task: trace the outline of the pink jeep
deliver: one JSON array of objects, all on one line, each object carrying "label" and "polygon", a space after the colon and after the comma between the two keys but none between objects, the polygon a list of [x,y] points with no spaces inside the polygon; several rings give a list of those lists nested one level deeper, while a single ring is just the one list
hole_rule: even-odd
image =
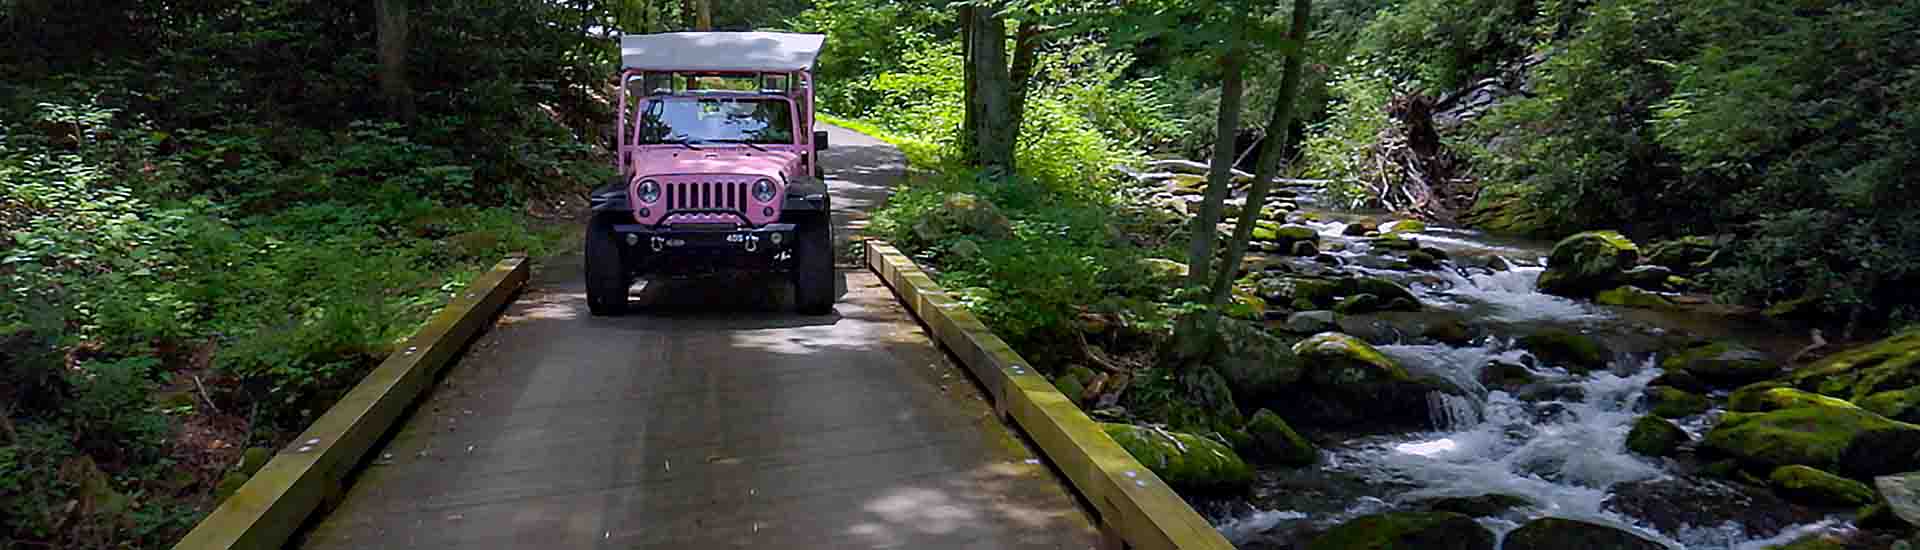
[{"label": "pink jeep", "polygon": [[629,287],[638,277],[703,275],[726,270],[790,272],[798,311],[818,315],[831,310],[835,291],[829,198],[818,156],[827,146],[826,132],[815,132],[811,69],[825,37],[818,35],[754,32],[688,32],[622,37],[621,99],[616,127],[618,178],[591,193],[593,216],[587,228],[585,277],[589,304],[593,315],[617,315],[627,309]]}]

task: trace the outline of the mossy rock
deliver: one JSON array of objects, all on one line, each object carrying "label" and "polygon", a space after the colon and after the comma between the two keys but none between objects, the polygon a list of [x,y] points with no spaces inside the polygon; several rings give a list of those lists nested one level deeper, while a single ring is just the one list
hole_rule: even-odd
[{"label": "mossy rock", "polygon": [[1788,387],[1782,387],[1772,382],[1762,382],[1737,389],[1728,396],[1728,409],[1737,412],[1766,412],[1784,409],[1804,407],[1830,407],[1852,409],[1858,408],[1854,404],[1844,400],[1812,393]]},{"label": "mossy rock", "polygon": [[1440,268],[1439,260],[1432,255],[1424,251],[1416,250],[1408,254],[1406,262],[1410,267],[1423,270],[1431,270]]},{"label": "mossy rock", "polygon": [[1384,250],[1407,251],[1413,251],[1419,249],[1420,245],[1417,240],[1397,234],[1385,234],[1367,241],[1371,246]]},{"label": "mossy rock", "polygon": [[1661,361],[1661,367],[1668,372],[1684,371],[1709,384],[1719,387],[1736,387],[1769,379],[1780,373],[1780,366],[1763,353],[1734,344],[1722,342],[1702,342],[1676,352]]},{"label": "mossy rock", "polygon": [[1082,398],[1085,392],[1085,386],[1079,379],[1069,376],[1059,376],[1054,379],[1053,384],[1057,390],[1075,404],[1085,407]]},{"label": "mossy rock", "polygon": [[1325,279],[1301,277],[1288,277],[1280,279],[1279,283],[1272,288],[1273,294],[1265,297],[1270,300],[1294,304],[1296,310],[1322,310],[1331,309],[1338,299],[1355,293],[1355,285],[1353,279]]},{"label": "mossy rock", "polygon": [[1649,386],[1669,386],[1695,393],[1706,393],[1712,390],[1712,387],[1692,374],[1685,371],[1667,371],[1657,376],[1649,382]]},{"label": "mossy rock", "polygon": [[1680,445],[1689,441],[1689,437],[1684,430],[1669,421],[1653,415],[1647,415],[1639,418],[1634,424],[1627,437],[1626,446],[1629,451],[1645,456],[1654,457],[1672,456]]},{"label": "mossy rock", "polygon": [[1461,345],[1469,343],[1473,340],[1473,333],[1461,319],[1445,319],[1429,323],[1423,327],[1421,335],[1436,341],[1452,345]]},{"label": "mossy rock", "polygon": [[1651,265],[1642,265],[1623,272],[1620,277],[1621,282],[1632,287],[1649,290],[1663,290],[1671,288],[1668,281],[1675,277],[1672,270],[1661,266]]},{"label": "mossy rock", "polygon": [[1664,418],[1680,418],[1704,413],[1712,407],[1712,401],[1705,397],[1674,388],[1657,386],[1648,388],[1645,394],[1651,411],[1654,415]]},{"label": "mossy rock", "polygon": [[1294,466],[1307,466],[1317,461],[1319,455],[1317,447],[1296,432],[1278,415],[1267,409],[1261,409],[1254,414],[1244,430],[1251,438],[1256,457],[1275,463]]},{"label": "mossy rock", "polygon": [[1865,484],[1805,465],[1789,465],[1774,469],[1769,476],[1770,485],[1784,496],[1792,500],[1820,505],[1857,507],[1873,504],[1877,498],[1875,492]]},{"label": "mossy rock", "polygon": [[1394,234],[1415,233],[1426,231],[1428,227],[1425,223],[1419,220],[1407,219],[1409,220],[1401,220],[1385,223],[1378,227],[1378,231],[1384,234]]},{"label": "mossy rock", "polygon": [[1216,441],[1188,433],[1174,432],[1163,433],[1149,428],[1125,424],[1102,424],[1102,429],[1132,456],[1171,486],[1179,490],[1201,492],[1231,492],[1245,489],[1253,482],[1253,471],[1234,450]]},{"label": "mossy rock", "polygon": [[1319,242],[1320,236],[1318,232],[1312,228],[1307,226],[1294,224],[1287,224],[1275,228],[1275,240],[1283,243],[1300,242]]},{"label": "mossy rock", "polygon": [[1252,404],[1278,397],[1286,387],[1300,380],[1305,374],[1305,364],[1290,348],[1299,338],[1284,339],[1264,330],[1258,324],[1239,322],[1221,322],[1221,356],[1215,368],[1232,389],[1236,402]]},{"label": "mossy rock", "polygon": [[1390,512],[1359,517],[1335,527],[1316,538],[1305,547],[1310,550],[1493,550],[1495,542],[1494,534],[1477,523],[1473,518],[1463,514],[1447,512]]},{"label": "mossy rock", "polygon": [[1543,518],[1532,521],[1509,533],[1503,545],[1504,550],[1667,550],[1664,545],[1617,528],[1588,522],[1559,518]]},{"label": "mossy rock", "polygon": [[1557,329],[1551,329],[1524,336],[1520,342],[1532,355],[1552,365],[1561,367],[1576,373],[1582,373],[1607,367],[1611,354],[1600,345],[1598,341],[1591,337]]},{"label": "mossy rock", "polygon": [[1614,231],[1593,231],[1580,233],[1567,237],[1556,244],[1549,258],[1547,269],[1539,276],[1536,286],[1542,293],[1573,297],[1586,297],[1619,285],[1621,275],[1636,264],[1639,258],[1639,248],[1631,241]]},{"label": "mossy rock", "polygon": [[1481,369],[1479,376],[1479,381],[1488,388],[1514,392],[1537,381],[1538,377],[1526,365],[1500,360],[1492,360]]},{"label": "mossy rock", "polygon": [[1144,271],[1148,281],[1156,285],[1165,286],[1176,286],[1184,284],[1189,274],[1189,268],[1186,264],[1167,259],[1157,258],[1142,258],[1136,264]]},{"label": "mossy rock", "polygon": [[1865,409],[1898,421],[1913,423],[1920,423],[1920,386],[1903,390],[1880,392],[1858,400],[1858,406]]},{"label": "mossy rock", "polygon": [[1633,286],[1621,286],[1601,292],[1595,296],[1595,302],[1606,305],[1658,310],[1672,310],[1678,307],[1664,296]]},{"label": "mossy rock", "polygon": [[1329,332],[1318,334],[1294,345],[1293,352],[1307,362],[1307,378],[1319,385],[1334,388],[1411,380],[1409,374],[1387,356],[1358,338],[1342,333]]},{"label": "mossy rock", "polygon": [[1675,272],[1686,273],[1695,273],[1710,267],[1706,263],[1718,249],[1712,238],[1703,236],[1688,236],[1673,240],[1657,242],[1647,249],[1647,263],[1667,268]]},{"label": "mossy rock", "polygon": [[1384,308],[1384,301],[1378,296],[1368,293],[1361,293],[1345,297],[1337,301],[1334,307],[1334,312],[1345,315],[1353,315],[1378,311]]},{"label": "mossy rock", "polygon": [[[1920,436],[1920,426],[1897,422],[1861,409],[1822,407],[1800,407],[1761,413],[1727,413],[1704,437],[1704,447],[1739,459],[1750,466],[1769,469],[1781,466],[1800,464],[1825,469],[1834,469],[1841,465],[1843,456],[1852,447],[1859,449],[1855,454],[1859,454],[1882,442],[1905,442],[1906,438]],[[1857,457],[1852,462],[1871,462]]]},{"label": "mossy rock", "polygon": [[[1418,311],[1421,307],[1418,299],[1411,290],[1392,281],[1384,278],[1363,276],[1352,279],[1353,288],[1355,293],[1365,293],[1377,296],[1386,303],[1389,310],[1398,311]],[[1394,305],[1398,303],[1404,305]]]},{"label": "mossy rock", "polygon": [[1363,236],[1369,233],[1378,231],[1378,226],[1375,222],[1368,220],[1355,220],[1347,224],[1342,231],[1342,235],[1353,237]]},{"label": "mossy rock", "polygon": [[1308,241],[1294,241],[1288,249],[1290,255],[1298,257],[1312,257],[1319,255],[1319,250],[1315,242]]},{"label": "mossy rock", "polygon": [[1822,394],[1852,400],[1865,398],[1880,393],[1920,386],[1920,330],[1910,330],[1874,343],[1845,351],[1822,359],[1791,374],[1789,379],[1797,387]]},{"label": "mossy rock", "polygon": [[1473,517],[1487,517],[1500,516],[1513,509],[1536,505],[1533,501],[1524,497],[1502,494],[1484,494],[1470,497],[1444,497],[1423,502],[1426,508],[1433,511],[1457,513]]}]

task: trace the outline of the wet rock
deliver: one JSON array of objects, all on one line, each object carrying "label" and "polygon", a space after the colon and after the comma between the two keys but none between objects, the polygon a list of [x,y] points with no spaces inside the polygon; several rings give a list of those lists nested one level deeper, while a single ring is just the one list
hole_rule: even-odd
[{"label": "wet rock", "polygon": [[1386,234],[1368,241],[1371,246],[1385,250],[1410,251],[1417,250],[1420,246],[1418,242],[1411,238],[1395,234]]},{"label": "wet rock", "polygon": [[1649,387],[1645,394],[1651,413],[1662,418],[1680,418],[1703,413],[1711,408],[1712,402],[1706,397],[1669,387]]},{"label": "wet rock", "polygon": [[1684,443],[1690,439],[1686,432],[1671,422],[1654,415],[1647,415],[1640,418],[1635,422],[1627,437],[1626,446],[1629,451],[1645,456],[1654,457],[1671,456]]},{"label": "wet rock", "polygon": [[1597,294],[1594,299],[1598,304],[1658,310],[1672,310],[1678,307],[1667,298],[1656,293],[1633,286],[1620,286]]},{"label": "wet rock", "polygon": [[1332,426],[1351,431],[1366,431],[1388,428],[1427,427],[1431,420],[1428,413],[1428,396],[1434,392],[1459,393],[1459,389],[1452,387],[1437,379],[1413,377],[1391,359],[1358,338],[1343,333],[1329,332],[1316,335],[1295,345],[1294,350],[1306,363],[1305,388],[1286,399],[1267,403],[1288,418],[1315,425]]},{"label": "wet rock", "polygon": [[1711,387],[1691,374],[1684,371],[1674,371],[1672,372],[1664,372],[1649,382],[1649,386],[1668,386],[1695,393],[1705,393],[1711,391]]},{"label": "wet rock", "polygon": [[1330,387],[1373,384],[1410,379],[1408,373],[1384,354],[1357,338],[1343,333],[1325,332],[1314,336],[1295,345],[1292,351],[1310,363],[1308,377],[1317,384]]},{"label": "wet rock", "polygon": [[1861,434],[1850,441],[1840,455],[1837,473],[1855,478],[1863,479],[1907,471],[1920,464],[1920,426],[1898,422],[1898,427],[1874,429]]},{"label": "wet rock", "polygon": [[1763,353],[1734,344],[1719,342],[1701,342],[1677,352],[1661,361],[1662,368],[1668,372],[1683,371],[1709,384],[1719,387],[1739,386],[1765,380],[1778,374],[1780,366]]},{"label": "wet rock", "polygon": [[1494,534],[1464,514],[1445,512],[1393,512],[1359,517],[1342,524],[1316,538],[1306,546],[1307,550],[1376,550],[1399,549],[1445,550],[1493,550],[1495,541]]},{"label": "wet rock", "polygon": [[1184,283],[1189,273],[1189,269],[1186,264],[1167,259],[1157,258],[1143,258],[1138,261],[1138,265],[1146,272],[1146,276],[1153,284],[1163,286],[1176,286]]},{"label": "wet rock", "polygon": [[1920,472],[1911,472],[1903,474],[1884,476],[1875,478],[1875,485],[1883,496],[1889,509],[1893,514],[1912,525],[1920,526]]},{"label": "wet rock", "polygon": [[1666,550],[1664,545],[1617,528],[1581,521],[1559,518],[1543,518],[1532,521],[1509,533],[1503,545],[1504,550]]},{"label": "wet rock", "polygon": [[1656,291],[1670,289],[1669,280],[1674,277],[1673,271],[1665,267],[1654,265],[1643,265],[1627,270],[1621,274],[1620,281],[1626,285],[1635,288]]},{"label": "wet rock", "polygon": [[1575,402],[1583,400],[1585,396],[1584,387],[1577,384],[1567,383],[1538,383],[1528,385],[1520,389],[1515,395],[1518,399],[1531,402],[1552,401]]},{"label": "wet rock", "polygon": [[1335,304],[1334,311],[1340,314],[1350,315],[1383,310],[1383,301],[1378,296],[1367,293],[1360,293],[1343,298]]},{"label": "wet rock", "polygon": [[1304,363],[1290,348],[1296,342],[1281,338],[1252,323],[1222,322],[1221,327],[1223,352],[1216,369],[1232,389],[1236,401],[1251,405],[1278,396],[1287,386],[1300,380],[1304,374]]},{"label": "wet rock", "polygon": [[[1841,471],[1853,475],[1841,458],[1850,447],[1857,446],[1865,456],[1849,457],[1858,470],[1875,470],[1885,466],[1872,457],[1876,446],[1889,453],[1910,445],[1908,441],[1920,442],[1920,426],[1896,422],[1860,409],[1821,407],[1801,407],[1762,413],[1727,413],[1705,436],[1704,447],[1739,459],[1750,466],[1766,468],[1797,464]],[[1897,460],[1910,460],[1912,450],[1904,456],[1891,456]]]},{"label": "wet rock", "polygon": [[1534,502],[1524,497],[1502,494],[1484,494],[1470,497],[1445,497],[1424,501],[1426,508],[1438,512],[1448,512],[1461,514],[1473,517],[1484,517],[1501,516],[1511,509],[1533,506]]},{"label": "wet rock", "polygon": [[1295,310],[1318,310],[1331,309],[1338,298],[1351,294],[1348,279],[1325,279],[1301,277],[1284,277],[1273,288],[1273,294],[1266,297],[1272,302],[1290,304]]},{"label": "wet rock", "polygon": [[1356,220],[1348,223],[1343,229],[1342,235],[1355,237],[1359,236],[1363,236],[1370,232],[1374,232],[1378,231],[1378,225],[1369,220]]},{"label": "wet rock", "polygon": [[1427,230],[1427,224],[1418,220],[1399,220],[1386,223],[1379,226],[1378,231],[1384,234],[1409,233],[1415,233]]},{"label": "wet rock", "polygon": [[1440,268],[1439,260],[1432,255],[1424,251],[1416,250],[1408,254],[1407,259],[1407,264],[1411,267],[1416,269],[1429,270]]},{"label": "wet rock", "polygon": [[1321,332],[1338,331],[1337,313],[1327,310],[1297,311],[1287,318],[1285,326],[1286,331],[1303,334],[1316,334]]},{"label": "wet rock", "polygon": [[1920,423],[1920,387],[1877,393],[1857,401],[1860,407],[1895,420],[1912,423]]},{"label": "wet rock", "polygon": [[1461,319],[1444,319],[1427,324],[1422,331],[1422,336],[1433,340],[1452,345],[1462,345],[1471,342],[1473,338],[1472,332]]},{"label": "wet rock", "polygon": [[1788,377],[1792,384],[1799,388],[1845,399],[1861,399],[1880,393],[1920,386],[1920,330],[1911,330],[1877,342],[1835,354],[1794,372]]},{"label": "wet rock", "polygon": [[1289,248],[1291,255],[1299,257],[1313,257],[1319,255],[1319,250],[1315,243],[1307,241],[1294,241]]},{"label": "wet rock", "polygon": [[1561,367],[1576,373],[1582,373],[1607,367],[1610,354],[1594,338],[1557,329],[1549,329],[1523,337],[1520,343],[1535,357],[1552,365]]},{"label": "wet rock", "polygon": [[1201,492],[1228,492],[1242,490],[1252,483],[1253,470],[1230,448],[1218,442],[1188,433],[1168,432],[1126,424],[1102,424],[1102,429],[1131,455],[1171,486],[1179,490]]},{"label": "wet rock", "polygon": [[1618,285],[1621,275],[1638,261],[1640,249],[1632,242],[1613,230],[1580,233],[1561,240],[1554,248],[1545,271],[1540,275],[1536,285],[1541,292],[1570,297],[1586,297]]},{"label": "wet rock", "polygon": [[1261,409],[1252,416],[1245,429],[1247,433],[1252,439],[1252,446],[1256,451],[1255,456],[1274,463],[1295,466],[1304,466],[1313,464],[1318,458],[1318,449],[1309,441],[1296,432],[1278,415],[1267,409]]},{"label": "wet rock", "polygon": [[1407,288],[1384,278],[1363,276],[1354,279],[1355,292],[1371,294],[1379,297],[1387,303],[1389,310],[1398,311],[1416,311],[1420,309],[1418,298]]},{"label": "wet rock", "polygon": [[1764,488],[1750,488],[1719,480],[1699,477],[1664,477],[1659,479],[1618,484],[1605,504],[1606,508],[1662,532],[1672,533],[1689,526],[1719,525],[1732,521],[1753,537],[1772,537],[1788,527],[1820,519],[1823,515],[1786,501]]},{"label": "wet rock", "polygon": [[1853,409],[1858,407],[1847,401],[1781,386],[1776,383],[1764,382],[1739,388],[1728,396],[1728,409],[1737,412],[1763,412],[1802,407],[1832,407]]},{"label": "wet rock", "polygon": [[1811,467],[1799,465],[1789,465],[1774,469],[1768,477],[1771,486],[1789,499],[1818,505],[1859,507],[1875,503],[1875,492],[1864,484]]},{"label": "wet rock", "polygon": [[1526,366],[1496,359],[1491,361],[1481,369],[1479,376],[1479,381],[1488,388],[1514,392],[1536,381],[1538,377]]}]

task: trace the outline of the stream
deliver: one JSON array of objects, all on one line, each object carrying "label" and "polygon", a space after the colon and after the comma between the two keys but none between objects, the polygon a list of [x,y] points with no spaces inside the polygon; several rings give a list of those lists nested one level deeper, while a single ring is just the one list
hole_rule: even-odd
[{"label": "stream", "polygon": [[[1335,269],[1389,278],[1415,291],[1425,305],[1423,312],[1353,315],[1341,320],[1342,329],[1371,342],[1414,374],[1440,376],[1467,390],[1465,397],[1435,393],[1429,400],[1434,431],[1383,435],[1321,434],[1321,463],[1309,468],[1272,467],[1261,470],[1251,497],[1195,503],[1229,539],[1242,549],[1303,548],[1312,535],[1357,516],[1386,511],[1419,510],[1434,498],[1506,495],[1528,503],[1478,521],[1500,536],[1539,516],[1572,518],[1619,527],[1674,548],[1760,550],[1816,531],[1850,529],[1841,516],[1787,512],[1791,507],[1751,490],[1691,475],[1694,465],[1630,454],[1623,444],[1632,424],[1646,409],[1641,393],[1659,373],[1657,351],[1692,337],[1734,340],[1782,358],[1807,342],[1804,336],[1756,321],[1712,312],[1661,312],[1612,307],[1543,294],[1533,290],[1552,244],[1500,239],[1465,230],[1434,226],[1413,235],[1421,244],[1445,250],[1452,260],[1433,270],[1395,270],[1361,238],[1342,236],[1352,215],[1314,211],[1315,221],[1300,221],[1320,232],[1323,247],[1345,264]],[[1609,368],[1578,375],[1531,357],[1515,340],[1548,327],[1592,335],[1615,353]],[[1481,369],[1495,361],[1523,365],[1538,379],[1519,395],[1481,384]],[[1473,340],[1463,345],[1439,344],[1420,338],[1417,326],[1454,319],[1473,327]],[[1717,410],[1675,421],[1697,440],[1721,412]]]}]

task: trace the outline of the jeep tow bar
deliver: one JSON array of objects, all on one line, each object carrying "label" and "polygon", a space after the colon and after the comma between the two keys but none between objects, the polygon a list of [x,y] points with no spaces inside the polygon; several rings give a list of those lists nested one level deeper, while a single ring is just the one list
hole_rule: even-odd
[{"label": "jeep tow bar", "polygon": [[744,249],[748,252],[753,252],[757,251],[757,244],[760,238],[756,235],[747,235],[744,241]]},{"label": "jeep tow bar", "polygon": [[665,245],[665,238],[660,236],[653,236],[651,240],[651,248],[653,252],[659,252],[663,250]]}]

